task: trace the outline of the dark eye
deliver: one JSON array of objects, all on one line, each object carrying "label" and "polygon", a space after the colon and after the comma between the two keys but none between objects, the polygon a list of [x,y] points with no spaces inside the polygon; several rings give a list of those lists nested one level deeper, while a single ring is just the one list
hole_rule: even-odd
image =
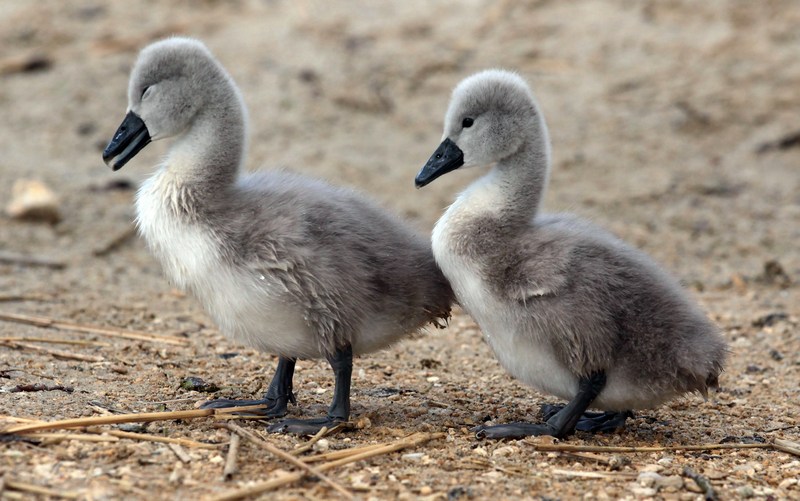
[{"label": "dark eye", "polygon": [[144,99],[145,96],[150,89],[152,87],[148,86],[145,86],[142,90],[141,96],[140,99]]},{"label": "dark eye", "polygon": [[467,117],[462,120],[462,127],[464,128],[468,128],[472,126],[474,122],[475,121],[471,118]]}]

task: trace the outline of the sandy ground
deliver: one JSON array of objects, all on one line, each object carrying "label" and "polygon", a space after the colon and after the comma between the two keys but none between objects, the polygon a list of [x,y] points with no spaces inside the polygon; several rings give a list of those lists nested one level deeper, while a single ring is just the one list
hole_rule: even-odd
[{"label": "sandy ground", "polygon": [[[141,182],[168,146],[153,143],[120,173],[111,173],[99,155],[125,112],[127,74],[139,48],[167,34],[180,33],[204,39],[240,85],[251,114],[249,167],[281,166],[365,190],[427,231],[472,173],[447,176],[424,190],[413,189],[413,175],[440,141],[441,121],[451,88],[464,76],[487,67],[515,68],[531,82],[549,120],[554,150],[554,167],[546,210],[570,210],[592,219],[656,257],[686,284],[723,330],[734,351],[718,392],[705,401],[694,396],[639,414],[624,431],[610,435],[575,435],[569,444],[649,446],[798,439],[800,422],[800,293],[800,187],[798,133],[800,129],[800,5],[791,0],[755,2],[617,1],[434,2],[214,1],[129,2],[4,0],[0,7],[0,201],[5,206],[15,179],[37,177],[58,191],[63,220],[55,225],[0,218],[0,250],[63,260],[63,270],[0,261],[0,312],[38,315],[76,322],[187,337],[186,347],[60,331],[0,321],[0,336],[102,342],[108,346],[32,345],[97,357],[97,362],[65,360],[35,350],[0,344],[0,415],[46,420],[102,413],[189,409],[206,395],[180,388],[181,379],[195,375],[220,386],[219,396],[250,396],[263,392],[276,359],[226,341],[193,299],[173,290],[136,236],[108,245],[131,230],[133,189],[110,189],[114,181]],[[365,428],[328,437],[331,450],[389,441],[418,430],[446,432],[446,439],[334,470],[330,476],[365,498],[494,499],[579,497],[700,499],[696,483],[682,475],[686,466],[709,479],[720,498],[800,499],[800,457],[763,449],[624,454],[600,454],[601,460],[535,450],[532,440],[497,443],[476,440],[468,428],[484,421],[536,420],[539,405],[553,399],[516,383],[499,367],[470,319],[458,313],[447,330],[431,332],[355,362],[353,413]],[[224,493],[293,468],[244,443],[238,472],[229,482],[221,479],[225,449],[188,449],[188,463],[163,444],[122,439],[117,442],[0,443],[0,498],[31,497],[8,486],[17,481],[49,487],[87,499],[180,499]],[[324,362],[299,362],[295,416],[321,414],[331,397],[332,379]],[[153,422],[147,433],[225,444],[230,434],[208,420]],[[324,499],[335,495],[326,485],[308,479],[269,495],[271,499]],[[37,384],[70,386],[74,391],[11,392],[19,385]],[[306,438],[270,435],[272,442],[288,451]],[[262,434],[262,424],[243,424]],[[661,475],[656,484],[643,471]]]}]

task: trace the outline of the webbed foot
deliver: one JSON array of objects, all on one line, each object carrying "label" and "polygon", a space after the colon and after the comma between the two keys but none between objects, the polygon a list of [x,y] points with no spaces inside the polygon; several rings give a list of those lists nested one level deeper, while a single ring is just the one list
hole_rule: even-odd
[{"label": "webbed foot", "polygon": [[579,379],[578,391],[572,400],[565,406],[558,408],[549,416],[544,424],[534,424],[521,422],[489,426],[483,425],[474,428],[477,438],[501,439],[506,438],[519,438],[530,436],[548,435],[558,438],[563,438],[573,433],[582,415],[605,386],[606,380],[605,373],[601,371]]},{"label": "webbed foot", "polygon": [[315,435],[323,428],[331,429],[336,426],[347,421],[337,418],[328,416],[323,418],[301,419],[288,419],[272,424],[267,427],[267,431],[271,433],[285,433],[301,435]]},{"label": "webbed foot", "polygon": [[285,416],[288,412],[288,402],[296,404],[296,400],[293,394],[288,395],[276,398],[267,398],[256,400],[217,399],[206,402],[199,407],[202,409],[213,409],[261,405],[264,409],[254,409],[235,414],[240,414],[253,415],[274,418]]},{"label": "webbed foot", "polygon": [[518,439],[530,436],[536,436],[545,435],[556,436],[557,430],[545,424],[536,424],[520,422],[488,426],[490,425],[482,425],[472,428],[471,431],[475,432],[477,438],[500,439]]},{"label": "webbed foot", "polygon": [[278,363],[277,368],[267,391],[263,399],[255,400],[217,399],[204,403],[200,408],[205,409],[214,408],[212,409],[246,406],[262,405],[264,409],[256,409],[236,414],[254,415],[268,417],[284,417],[288,412],[288,403],[296,404],[296,399],[292,390],[292,381],[296,360],[290,358],[280,357]]},{"label": "webbed foot", "polygon": [[[633,417],[634,413],[630,411],[612,412],[614,411],[602,412],[588,412],[583,413],[577,422],[575,429],[581,431],[593,433],[606,433],[613,432],[624,427],[627,419]],[[541,406],[541,412],[544,419],[548,420],[564,408],[564,405],[559,405],[545,404]]]}]

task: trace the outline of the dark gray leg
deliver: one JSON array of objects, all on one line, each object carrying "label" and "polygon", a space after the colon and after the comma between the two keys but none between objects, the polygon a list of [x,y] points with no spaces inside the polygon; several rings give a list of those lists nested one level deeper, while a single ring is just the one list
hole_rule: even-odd
[{"label": "dark gray leg", "polygon": [[579,387],[576,396],[562,409],[547,420],[545,424],[519,423],[513,423],[491,426],[482,425],[473,429],[478,438],[490,438],[494,439],[511,438],[522,438],[528,436],[550,435],[559,438],[566,437],[574,432],[577,422],[592,402],[602,390],[606,382],[606,376],[602,371],[579,380]]},{"label": "dark gray leg", "polygon": [[[611,411],[605,412],[591,412],[587,411],[582,414],[576,425],[576,430],[593,433],[603,433],[616,431],[624,426],[627,419],[634,416],[633,411],[627,411],[615,412]],[[564,405],[559,405],[545,404],[541,406],[541,412],[544,420],[546,421],[564,408]]]},{"label": "dark gray leg", "polygon": [[200,408],[224,408],[254,405],[264,405],[264,409],[248,410],[246,414],[262,415],[266,417],[281,417],[286,415],[289,402],[296,404],[296,400],[292,390],[292,382],[296,359],[280,357],[274,376],[263,399],[256,400],[217,399],[203,404]]},{"label": "dark gray leg", "polygon": [[335,376],[335,386],[333,399],[326,416],[321,418],[307,419],[288,419],[268,426],[268,432],[274,432],[291,433],[305,435],[313,435],[317,433],[324,427],[331,428],[340,423],[348,421],[350,414],[350,395],[352,364],[352,349],[349,345],[338,350],[332,355],[327,357]]}]

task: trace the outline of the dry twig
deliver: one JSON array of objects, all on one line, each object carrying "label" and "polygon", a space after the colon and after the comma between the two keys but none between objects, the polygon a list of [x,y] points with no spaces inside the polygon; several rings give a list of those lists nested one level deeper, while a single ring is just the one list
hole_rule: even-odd
[{"label": "dry twig", "polygon": [[55,391],[63,391],[67,393],[72,393],[75,388],[62,385],[53,385],[49,386],[45,384],[41,383],[34,383],[32,384],[21,384],[14,387],[9,390],[10,393],[25,392]]},{"label": "dry twig", "polygon": [[136,440],[179,445],[191,448],[216,449],[225,444],[213,444],[205,443],[183,438],[173,438],[141,433],[128,432],[120,430],[94,430],[90,428],[86,432],[93,433],[104,433],[115,437]]},{"label": "dry twig", "polygon": [[46,257],[27,254],[22,254],[6,251],[0,251],[0,263],[19,264],[29,266],[37,266],[48,267],[54,269],[62,269],[66,267],[66,263],[62,261]]},{"label": "dry twig", "polygon": [[53,339],[34,337],[0,337],[0,342],[8,342],[12,343],[23,342],[59,344],[96,347],[105,347],[112,346],[108,343],[98,342],[94,341],[78,340]]},{"label": "dry twig", "polygon": [[74,433],[41,433],[39,434],[31,435],[30,438],[37,439],[42,439],[45,444],[61,442],[66,440],[90,442],[118,442],[119,438],[111,436],[93,435]]},{"label": "dry twig", "polygon": [[186,463],[191,462],[192,458],[183,449],[179,444],[173,443],[168,443],[167,445],[175,454],[181,462]]},{"label": "dry twig", "polygon": [[634,472],[607,472],[585,471],[575,470],[551,469],[550,472],[555,475],[559,475],[577,478],[615,479],[619,479],[628,480],[637,478],[638,474]]},{"label": "dry twig", "polygon": [[570,452],[595,452],[618,453],[635,453],[652,452],[675,451],[698,451],[728,449],[746,449],[750,448],[765,449],[773,448],[773,444],[767,443],[743,444],[735,444],[731,443],[719,444],[684,445],[674,446],[629,447],[625,446],[589,446],[565,444],[538,444],[525,440],[523,442],[534,447],[538,450],[543,451]]},{"label": "dry twig", "polygon": [[372,444],[374,445],[363,446],[363,447],[347,449],[330,452],[302,458],[302,461],[306,463],[335,460],[336,460],[348,457],[368,451],[380,449],[387,444]]},{"label": "dry twig", "polygon": [[615,462],[612,459],[596,454],[588,452],[563,452],[567,455],[572,457],[594,461],[598,462],[603,464],[610,465]]},{"label": "dry twig", "polygon": [[0,313],[0,320],[37,326],[38,327],[59,329],[113,337],[144,341],[160,342],[175,345],[184,345],[188,344],[188,339],[173,336],[152,334],[147,332],[133,331],[119,328],[103,327],[57,320],[45,317],[6,313]]},{"label": "dry twig", "polygon": [[5,488],[7,489],[55,498],[72,499],[77,499],[81,496],[79,493],[72,491],[59,490],[47,488],[32,484],[5,479],[4,484]]},{"label": "dry twig", "polygon": [[315,443],[328,434],[329,430],[327,427],[324,427],[308,441],[289,452],[292,456],[298,456],[303,453],[312,448]]},{"label": "dry twig", "polygon": [[[120,430],[107,430],[99,427],[89,426],[85,431],[92,434],[114,436],[113,442],[121,438],[134,440],[154,442],[158,443],[175,444],[191,448],[216,449],[226,444],[215,444],[205,443],[183,438],[174,438],[142,433],[127,432]],[[5,415],[0,415],[0,419],[8,419],[16,422],[31,423],[46,423],[42,421]],[[84,435],[78,434],[63,434],[68,436],[68,439],[94,441]],[[31,434],[32,438],[47,437],[46,433]]]},{"label": "dry twig", "polygon": [[[351,449],[352,453],[347,457],[318,466],[318,471],[325,471],[368,458],[401,450],[408,447],[412,447],[432,440],[444,437],[445,433],[416,433],[393,443],[361,448]],[[305,472],[295,472],[275,479],[259,483],[252,486],[213,498],[214,501],[229,501],[241,499],[250,496],[254,496],[292,483],[301,479],[305,476]]]},{"label": "dry twig", "polygon": [[780,451],[792,454],[800,457],[800,443],[793,442],[783,439],[776,438],[773,442],[774,448]]},{"label": "dry twig", "polygon": [[683,475],[692,479],[703,491],[705,501],[716,501],[717,497],[710,480],[704,476],[697,473],[687,466],[683,471]]},{"label": "dry twig", "polygon": [[41,294],[0,294],[0,302],[32,301],[45,301],[51,299],[51,297]]},{"label": "dry twig", "polygon": [[636,447],[602,446],[589,446],[566,444],[538,444],[524,439],[523,442],[541,451],[570,452],[568,453],[583,452],[628,453],[663,452],[668,451],[699,451],[733,449],[770,449],[800,456],[800,444],[782,439],[776,438],[770,443],[734,443],[662,446]]},{"label": "dry twig", "polygon": [[44,430],[77,428],[82,427],[109,424],[113,424],[160,421],[209,417],[219,417],[231,413],[264,408],[259,405],[235,407],[220,409],[201,409],[145,413],[136,413],[67,419],[49,422],[38,422],[13,426],[4,430],[0,430],[0,434],[27,433]]},{"label": "dry twig", "polygon": [[105,360],[103,357],[66,352],[62,350],[57,350],[33,345],[26,343],[16,342],[0,341],[0,344],[16,349],[24,349],[48,354],[56,358],[70,360],[74,360],[90,362],[101,362]]},{"label": "dry twig", "polygon": [[111,238],[101,245],[95,248],[92,252],[93,256],[100,257],[110,254],[119,248],[137,233],[135,226],[131,225]]},{"label": "dry twig", "polygon": [[233,423],[225,423],[220,425],[232,432],[240,435],[274,455],[304,470],[304,472],[301,477],[306,474],[310,474],[319,478],[348,499],[354,499],[352,493],[325,475],[317,468],[308,465],[291,455],[251,432]]},{"label": "dry twig", "polygon": [[238,452],[240,441],[240,435],[235,432],[231,432],[231,438],[225,464],[223,471],[223,480],[227,481],[231,480],[233,476],[238,470],[237,462],[238,456]]}]

